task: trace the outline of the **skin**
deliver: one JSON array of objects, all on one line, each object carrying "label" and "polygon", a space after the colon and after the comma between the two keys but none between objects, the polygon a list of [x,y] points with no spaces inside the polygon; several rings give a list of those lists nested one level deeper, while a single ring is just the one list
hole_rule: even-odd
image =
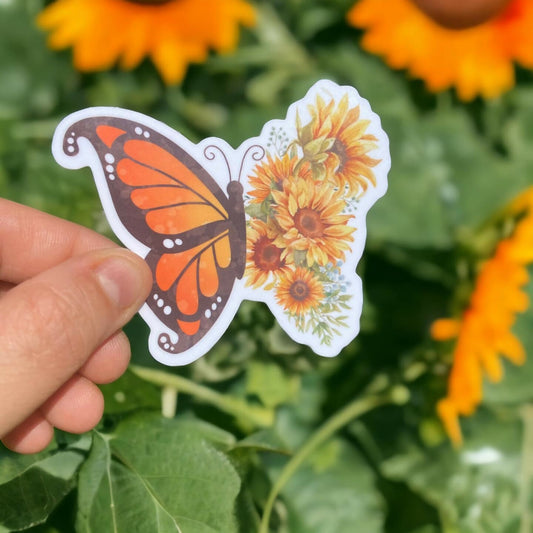
[{"label": "skin", "polygon": [[478,25],[492,18],[505,8],[510,0],[413,0],[418,7],[442,26],[452,29],[464,29]]},{"label": "skin", "polygon": [[52,439],[54,427],[73,433],[80,433],[93,429],[103,414],[103,397],[97,385],[114,381],[126,370],[130,357],[129,343],[121,328],[141,306],[148,294],[152,283],[150,270],[142,259],[90,230],[21,205],[0,199],[0,336],[0,438],[6,447],[20,453],[35,453],[45,448]]}]

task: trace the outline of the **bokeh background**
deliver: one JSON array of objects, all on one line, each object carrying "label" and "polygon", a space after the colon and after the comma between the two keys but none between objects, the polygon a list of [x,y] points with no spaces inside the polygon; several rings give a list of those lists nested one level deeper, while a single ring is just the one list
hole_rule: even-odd
[{"label": "bokeh background", "polygon": [[[235,146],[258,133],[267,120],[284,117],[287,107],[322,77],[355,86],[381,118],[390,141],[392,163],[388,193],[369,211],[367,249],[358,268],[365,288],[360,336],[335,359],[322,359],[286,337],[263,304],[244,302],[224,338],[203,358],[186,368],[168,369],[154,362],[147,352],[147,327],[137,316],[126,329],[134,351],[131,370],[115,384],[103,386],[107,412],[96,430],[80,437],[57,432],[55,442],[41,455],[17,456],[0,447],[0,531],[90,532],[353,533],[527,533],[533,530],[533,380],[533,320],[527,296],[533,289],[524,273],[533,259],[533,232],[529,227],[533,160],[533,1],[485,2],[471,28],[455,29],[423,0],[268,0],[215,2],[204,0],[135,3],[127,0],[0,0],[0,195],[85,225],[113,238],[105,219],[89,169],[71,172],[56,165],[49,147],[56,124],[67,114],[89,106],[121,106],[154,116],[195,141],[215,135]],[[182,23],[174,27],[168,20],[141,10],[164,10],[181,3]],[[514,252],[502,257],[502,242]],[[490,268],[498,275],[481,277]],[[457,23],[464,14],[451,13]],[[454,423],[459,414],[461,435]]]}]

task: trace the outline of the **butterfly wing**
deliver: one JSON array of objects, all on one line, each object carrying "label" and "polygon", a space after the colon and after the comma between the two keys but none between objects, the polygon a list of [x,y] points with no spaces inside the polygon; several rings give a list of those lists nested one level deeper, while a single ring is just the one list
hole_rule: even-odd
[{"label": "butterfly wing", "polygon": [[186,149],[188,141],[175,132],[173,138],[147,125],[148,118],[136,120],[103,114],[69,122],[69,126],[63,130],[62,151],[76,159],[88,140],[96,153],[98,162],[91,164],[106,213],[115,232],[131,248],[131,236],[146,247],[146,260],[153,272],[154,284],[146,304],[158,321],[177,334],[177,342],[165,334],[158,335],[159,349],[169,353],[182,353],[197,344],[211,329],[219,317],[230,296],[235,281],[243,276],[245,261],[245,219],[241,185],[230,181],[227,196],[211,176]]}]

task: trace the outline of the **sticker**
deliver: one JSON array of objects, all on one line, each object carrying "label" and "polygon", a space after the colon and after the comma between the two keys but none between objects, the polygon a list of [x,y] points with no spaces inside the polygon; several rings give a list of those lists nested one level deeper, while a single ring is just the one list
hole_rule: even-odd
[{"label": "sticker", "polygon": [[59,164],[72,170],[90,166],[109,225],[124,245],[145,259],[153,273],[153,289],[139,313],[150,327],[149,348],[154,358],[166,365],[182,365],[194,361],[207,352],[224,333],[243,299],[265,302],[287,334],[297,342],[309,345],[318,355],[335,357],[358,333],[362,302],[361,280],[355,272],[366,238],[365,216],[372,204],[385,193],[390,162],[387,138],[369,104],[352,88],[324,80],[315,84],[304,98],[289,107],[286,119],[267,122],[259,137],[247,140],[236,150],[219,138],[208,138],[196,145],[161,122],[130,110],[100,107],[86,109],[69,115],[58,125],[51,150]]}]

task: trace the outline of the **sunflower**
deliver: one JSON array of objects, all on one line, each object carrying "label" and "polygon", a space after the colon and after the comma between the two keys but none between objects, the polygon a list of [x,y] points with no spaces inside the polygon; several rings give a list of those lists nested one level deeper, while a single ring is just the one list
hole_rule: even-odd
[{"label": "sunflower", "polygon": [[509,0],[506,5],[480,24],[464,29],[450,29],[439,24],[415,4],[425,4],[419,0],[361,0],[354,5],[347,17],[350,24],[365,29],[361,45],[367,51],[382,56],[390,67],[397,69],[407,69],[412,76],[423,79],[430,91],[436,92],[455,87],[460,99],[467,101],[479,96],[493,98],[510,89],[515,83],[513,61],[525,67],[533,69],[533,3],[529,0]]},{"label": "sunflower", "polygon": [[523,289],[529,278],[526,266],[533,261],[533,188],[522,195],[513,205],[511,209],[521,211],[527,206],[528,212],[518,223],[512,236],[500,242],[492,258],[485,262],[478,276],[469,306],[460,319],[439,319],[432,325],[431,334],[435,340],[446,340],[457,338],[453,355],[453,363],[449,378],[447,396],[438,403],[437,410],[447,432],[453,443],[459,445],[462,440],[458,417],[472,415],[482,400],[482,386],[484,373],[493,382],[500,382],[504,375],[500,356],[506,357],[515,364],[520,365],[525,361],[525,351],[520,341],[511,331],[518,313],[524,312],[529,306],[528,298]]},{"label": "sunflower", "polygon": [[344,94],[338,105],[332,98],[327,104],[319,95],[316,100],[316,105],[309,108],[311,115],[311,122],[304,127],[298,127],[298,141],[302,148],[304,155],[304,159],[310,162],[319,178],[326,179],[331,176],[335,184],[344,191],[347,186],[350,196],[358,196],[367,189],[369,181],[375,187],[376,179],[372,170],[380,161],[369,157],[368,153],[377,148],[377,138],[373,135],[364,133],[371,121],[360,119],[360,106],[349,108],[348,94]]},{"label": "sunflower", "polygon": [[276,300],[282,307],[292,315],[300,316],[311,309],[317,307],[320,303],[324,296],[323,286],[311,270],[299,267],[294,270],[289,270],[281,275],[279,281],[276,292]]},{"label": "sunflower", "polygon": [[209,48],[221,52],[231,52],[236,46],[238,38],[238,25],[252,26],[256,18],[253,8],[244,0],[58,0],[46,8],[38,17],[39,27],[50,31],[49,46],[53,49],[73,48],[73,59],[75,67],[81,71],[95,71],[109,69],[118,59],[121,68],[128,70],[136,67],[146,56],[150,56],[166,83],[175,84],[181,81],[190,62],[205,62]]},{"label": "sunflower", "polygon": [[260,203],[264,202],[273,190],[281,190],[285,181],[300,177],[310,177],[310,169],[309,165],[298,165],[299,160],[295,157],[291,157],[287,153],[280,158],[267,154],[266,160],[255,167],[254,172],[249,179],[249,183],[253,187],[249,194],[253,203]]},{"label": "sunflower", "polygon": [[249,224],[247,230],[247,245],[246,286],[259,287],[266,283],[271,274],[275,277],[287,270],[286,260],[282,258],[283,249],[275,245],[274,241],[277,235],[274,228],[270,227],[264,222],[258,219],[253,219]]},{"label": "sunflower", "polygon": [[352,233],[356,230],[347,223],[353,216],[342,214],[346,204],[340,191],[335,190],[311,179],[299,179],[285,183],[283,191],[273,191],[273,196],[275,203],[276,222],[280,229],[281,235],[274,241],[277,246],[285,248],[283,257],[290,252],[302,251],[309,267],[317,263],[323,267],[329,262],[335,265],[340,260],[344,260],[344,252],[350,250],[349,242],[353,242]]}]

